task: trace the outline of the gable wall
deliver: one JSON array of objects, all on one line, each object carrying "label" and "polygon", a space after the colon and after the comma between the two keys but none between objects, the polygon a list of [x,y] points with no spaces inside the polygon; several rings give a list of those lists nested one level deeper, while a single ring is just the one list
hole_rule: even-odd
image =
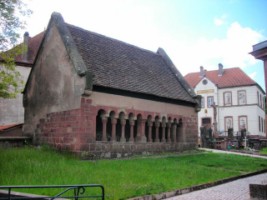
[{"label": "gable wall", "polygon": [[45,115],[52,112],[56,112],[78,108],[80,107],[80,97],[84,90],[85,86],[85,79],[80,77],[76,74],[75,70],[70,61],[64,45],[56,27],[52,24],[50,29],[48,31],[44,43],[41,48],[36,62],[29,80],[29,82],[26,93],[24,96],[25,116],[24,133],[33,135],[37,124],[42,117],[43,119]]}]

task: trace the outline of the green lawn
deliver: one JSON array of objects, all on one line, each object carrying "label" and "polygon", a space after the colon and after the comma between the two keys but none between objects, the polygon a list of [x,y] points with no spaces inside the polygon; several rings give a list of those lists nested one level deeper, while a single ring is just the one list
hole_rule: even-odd
[{"label": "green lawn", "polygon": [[262,154],[267,155],[267,147],[263,148],[260,150],[261,155]]},{"label": "green lawn", "polygon": [[[8,149],[0,149],[0,185],[59,185],[82,184],[100,184],[104,185],[108,199],[123,199],[136,196],[159,193],[187,187],[194,185],[201,184],[260,170],[267,168],[267,161],[262,159],[225,154],[205,153],[198,153],[181,155],[173,154],[160,156],[140,157],[142,156],[129,159],[88,161],[80,160],[69,155],[60,154],[45,148],[38,149],[34,148],[12,148]],[[34,191],[40,194],[47,194],[47,191]]]}]

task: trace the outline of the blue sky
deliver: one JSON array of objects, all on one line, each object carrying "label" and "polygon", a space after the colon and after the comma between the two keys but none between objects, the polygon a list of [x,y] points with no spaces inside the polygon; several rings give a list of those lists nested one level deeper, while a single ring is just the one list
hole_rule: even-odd
[{"label": "blue sky", "polygon": [[156,52],[159,46],[163,48],[183,75],[192,72],[199,71],[199,67],[202,66],[208,70],[214,70],[218,68],[218,63],[222,63],[224,68],[237,67],[241,68],[264,88],[264,80],[263,65],[262,61],[256,60],[248,53],[252,51],[252,45],[262,41],[267,40],[267,0],[74,0],[23,0],[33,12],[32,16],[27,19],[27,31],[33,36],[44,30],[47,25],[51,15],[55,11],[61,13],[66,22],[79,26],[85,29],[99,33]]}]

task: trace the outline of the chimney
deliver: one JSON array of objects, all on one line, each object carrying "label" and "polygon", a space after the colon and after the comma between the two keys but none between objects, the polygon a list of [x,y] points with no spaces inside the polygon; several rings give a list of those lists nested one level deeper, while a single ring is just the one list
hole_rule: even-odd
[{"label": "chimney", "polygon": [[223,66],[220,62],[218,65],[218,76],[222,76],[223,74]]},{"label": "chimney", "polygon": [[24,34],[24,42],[25,48],[22,55],[23,55],[23,60],[26,61],[28,60],[28,52],[29,38],[29,34],[30,33],[26,32]]},{"label": "chimney", "polygon": [[203,67],[204,66],[200,66],[200,76],[201,78],[205,77],[205,71]]}]

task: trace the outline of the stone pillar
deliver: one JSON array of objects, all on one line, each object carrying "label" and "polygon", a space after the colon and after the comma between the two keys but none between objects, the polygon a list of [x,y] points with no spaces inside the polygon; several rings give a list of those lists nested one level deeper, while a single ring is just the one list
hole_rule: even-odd
[{"label": "stone pillar", "polygon": [[113,118],[111,118],[112,129],[111,140],[113,142],[117,141],[116,140],[116,128],[117,120],[114,116]]},{"label": "stone pillar", "polygon": [[177,129],[178,136],[177,139],[179,143],[184,143],[186,141],[185,138],[185,132],[184,127],[182,121],[179,120],[179,123]]},{"label": "stone pillar", "polygon": [[176,143],[177,141],[177,136],[176,138],[177,131],[176,133],[177,129],[177,124],[174,122],[172,126],[172,131],[173,139],[173,143]]},{"label": "stone pillar", "polygon": [[166,143],[164,142],[166,142],[165,131],[166,127],[166,123],[164,120],[162,123],[162,142]]},{"label": "stone pillar", "polygon": [[135,122],[134,119],[129,119],[130,129],[130,135],[129,142],[134,142],[134,126]]},{"label": "stone pillar", "polygon": [[157,119],[157,121],[155,121],[155,129],[156,135],[155,142],[159,142],[159,129],[160,123]]},{"label": "stone pillar", "polygon": [[125,134],[125,130],[126,120],[124,119],[120,119],[121,127],[121,140],[119,141],[124,142],[126,142]]},{"label": "stone pillar", "polygon": [[153,122],[149,120],[147,123],[148,125],[148,142],[152,142],[152,130]]},{"label": "stone pillar", "polygon": [[168,128],[167,133],[167,142],[170,143],[171,141],[171,123],[170,120],[167,124],[167,130]]},{"label": "stone pillar", "polygon": [[102,116],[101,119],[102,117],[102,141],[106,142],[107,140],[106,128],[107,124],[107,120],[106,116]]},{"label": "stone pillar", "polygon": [[141,137],[141,141],[139,142],[143,143],[146,143],[147,140],[145,134],[145,128],[146,120],[144,119],[142,119],[140,123],[140,129]]}]

